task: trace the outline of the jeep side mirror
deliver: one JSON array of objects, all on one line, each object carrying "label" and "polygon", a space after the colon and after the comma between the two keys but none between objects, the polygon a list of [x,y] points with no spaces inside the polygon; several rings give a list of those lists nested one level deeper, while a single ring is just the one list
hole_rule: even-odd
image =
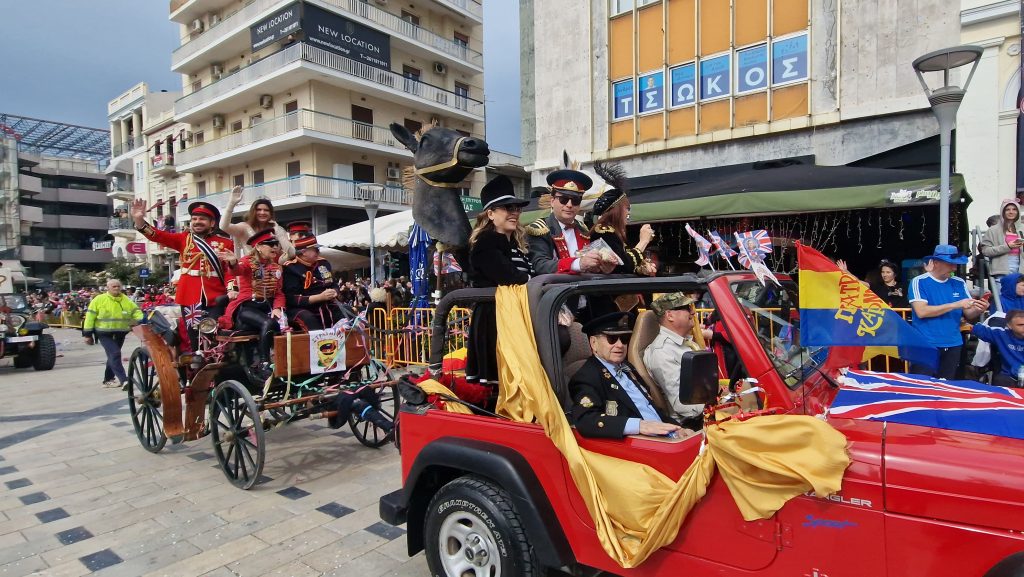
[{"label": "jeep side mirror", "polygon": [[684,351],[681,360],[679,395],[679,402],[684,405],[697,404],[712,404],[716,402],[719,392],[717,357],[712,351]]}]

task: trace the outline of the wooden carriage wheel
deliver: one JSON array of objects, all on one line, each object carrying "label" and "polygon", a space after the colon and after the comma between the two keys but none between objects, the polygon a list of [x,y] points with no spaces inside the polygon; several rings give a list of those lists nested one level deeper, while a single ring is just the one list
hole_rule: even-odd
[{"label": "wooden carriage wheel", "polygon": [[141,445],[148,451],[156,453],[162,450],[167,440],[164,430],[161,409],[160,381],[153,363],[145,349],[138,347],[133,353],[129,361],[127,392],[131,417],[134,428]]},{"label": "wooden carriage wheel", "polygon": [[209,411],[209,418],[214,450],[223,471],[232,484],[246,490],[253,487],[263,470],[265,454],[265,440],[263,426],[257,406],[252,396],[242,384],[233,380],[228,380],[221,383],[214,389]]}]

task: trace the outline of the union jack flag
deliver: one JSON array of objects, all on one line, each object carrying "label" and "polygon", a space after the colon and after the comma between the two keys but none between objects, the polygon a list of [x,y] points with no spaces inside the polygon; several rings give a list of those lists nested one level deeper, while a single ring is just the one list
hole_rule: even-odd
[{"label": "union jack flag", "polygon": [[463,272],[462,268],[456,260],[453,254],[449,253],[445,253],[444,258],[444,265],[442,271],[445,274]]},{"label": "union jack flag", "polygon": [[746,268],[750,268],[750,261],[763,261],[765,256],[772,252],[772,244],[770,236],[766,230],[761,229],[742,233],[735,233],[738,245],[740,264]]},{"label": "union jack flag", "polygon": [[188,306],[182,305],[181,309],[182,317],[186,327],[190,329],[195,328],[202,318],[204,311],[200,308],[199,304]]},{"label": "union jack flag", "polygon": [[712,243],[717,249],[717,253],[727,259],[737,255],[737,252],[731,248],[727,242],[723,239],[717,231],[713,230],[708,231]]},{"label": "union jack flag", "polygon": [[841,386],[828,412],[832,417],[874,420],[1024,439],[1024,398],[1019,391],[1009,388],[990,386],[971,381],[947,381],[916,375],[849,370],[841,379]]},{"label": "union jack flag", "polygon": [[694,240],[697,246],[699,254],[699,258],[694,262],[700,266],[709,266],[713,267],[710,262],[710,256],[713,244],[698,233],[688,224],[686,224],[685,228],[688,233]]}]

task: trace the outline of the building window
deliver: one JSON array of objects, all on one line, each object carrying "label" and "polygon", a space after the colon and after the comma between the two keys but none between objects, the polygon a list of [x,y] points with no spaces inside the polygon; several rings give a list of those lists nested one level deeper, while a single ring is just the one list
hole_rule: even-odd
[{"label": "building window", "polygon": [[144,163],[141,161],[137,161],[135,171],[136,181],[140,182],[144,180],[145,176],[144,171]]},{"label": "building window", "polygon": [[249,122],[249,126],[254,126],[258,124],[262,121],[262,114],[257,114],[250,116]]},{"label": "building window", "polygon": [[242,129],[242,124],[243,124],[241,120],[239,120],[231,123],[230,130],[232,133],[241,131]]},{"label": "building window", "polygon": [[414,25],[419,27],[420,21],[420,17],[407,11],[403,10],[401,12],[401,19]]},{"label": "building window", "polygon": [[464,48],[468,48],[469,42],[469,36],[456,31],[453,34],[453,41],[455,44]]},{"label": "building window", "polygon": [[204,134],[202,130],[197,132],[193,133],[193,141],[196,146],[204,144]]},{"label": "building window", "polygon": [[233,186],[244,186],[244,174],[233,175]]},{"label": "building window", "polygon": [[456,129],[455,128],[455,132],[456,132],[462,136],[467,138],[471,137],[471,136],[470,132],[462,130]]},{"label": "building window", "polygon": [[404,127],[412,133],[414,134],[422,128],[422,123],[416,120],[405,118],[403,122]]},{"label": "building window", "polygon": [[610,4],[611,14],[615,15],[626,12],[632,10],[633,6],[633,0],[610,0]]},{"label": "building window", "polygon": [[468,85],[458,82],[454,82],[454,91],[456,96],[455,101],[455,107],[464,110],[468,109],[468,100],[470,87]]},{"label": "building window", "polygon": [[192,83],[191,88],[191,92],[195,92],[199,91],[202,87],[202,82],[201,80],[197,80]]},{"label": "building window", "polygon": [[252,171],[252,182],[254,186],[262,185],[264,182],[264,169],[260,169]]},{"label": "building window", "polygon": [[297,177],[301,174],[300,171],[300,161],[294,161],[286,163],[286,176],[289,178]]},{"label": "building window", "polygon": [[353,181],[360,182],[370,183],[375,182],[374,166],[357,163],[353,163],[352,167],[353,169]]},{"label": "building window", "polygon": [[200,181],[195,183],[197,197],[200,198],[204,197],[206,194],[206,181]]},{"label": "building window", "polygon": [[157,155],[161,154],[161,141],[157,140],[153,146],[153,155]]},{"label": "building window", "polygon": [[420,86],[421,70],[407,65],[403,65],[403,76],[405,77],[404,84],[404,91],[412,93],[419,94],[420,90]]},{"label": "building window", "polygon": [[287,114],[295,112],[298,110],[298,104],[295,100],[285,103],[284,108],[284,113]]},{"label": "building window", "polygon": [[642,7],[660,1],[658,0],[637,0],[636,4],[637,4],[638,7]]},{"label": "building window", "polygon": [[352,104],[351,107],[351,115],[353,122],[353,137],[362,140],[373,141],[373,112],[371,109]]}]

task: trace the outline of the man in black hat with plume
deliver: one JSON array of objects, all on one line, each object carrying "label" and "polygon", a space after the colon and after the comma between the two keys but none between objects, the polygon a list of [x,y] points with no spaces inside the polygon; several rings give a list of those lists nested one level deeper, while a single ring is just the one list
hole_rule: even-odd
[{"label": "man in black hat with plume", "polygon": [[671,436],[682,428],[669,416],[658,410],[652,402],[648,386],[626,359],[628,344],[631,335],[630,314],[625,312],[614,312],[597,317],[583,326],[583,331],[588,335],[593,354],[574,375],[568,385],[573,399],[572,421],[583,436],[617,438],[628,435]]}]

